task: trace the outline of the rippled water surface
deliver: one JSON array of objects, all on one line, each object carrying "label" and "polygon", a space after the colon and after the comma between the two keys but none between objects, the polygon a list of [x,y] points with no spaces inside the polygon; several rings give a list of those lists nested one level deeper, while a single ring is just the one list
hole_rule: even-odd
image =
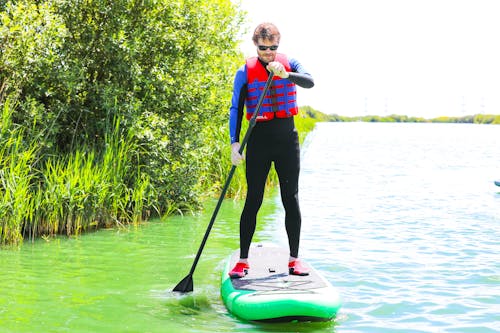
[{"label": "rippled water surface", "polygon": [[[219,287],[220,273],[226,258],[238,245],[238,219],[243,203],[229,200],[224,202],[194,275],[194,292],[185,296],[170,291],[188,272],[207,226],[214,204],[207,203],[206,212],[197,216],[176,217],[126,230],[104,230],[70,239],[64,237],[24,244],[20,249],[5,249],[0,252],[0,332],[500,332],[500,188],[492,183],[500,177],[500,127],[484,125],[347,123],[320,123],[303,145],[300,197],[303,220],[301,254],[338,288],[344,301],[336,321],[327,323],[259,324],[243,322],[229,314],[220,300]],[[286,246],[282,211],[277,191],[268,193],[260,215],[255,241],[273,242]]]},{"label": "rippled water surface", "polygon": [[493,184],[493,180],[500,177],[500,128],[485,125],[329,123],[321,124],[310,136],[303,151],[303,165],[301,183],[301,201],[304,220],[302,254],[315,262],[340,289],[345,301],[337,328],[339,332],[498,332],[500,328],[500,212],[500,189]]}]

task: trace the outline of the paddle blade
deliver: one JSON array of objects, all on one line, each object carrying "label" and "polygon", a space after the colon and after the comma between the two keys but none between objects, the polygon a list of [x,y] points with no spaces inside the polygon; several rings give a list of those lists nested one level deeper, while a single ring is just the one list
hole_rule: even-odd
[{"label": "paddle blade", "polygon": [[184,279],[178,283],[173,290],[175,292],[183,292],[181,293],[192,292],[193,290],[193,279],[191,274],[187,276]]}]

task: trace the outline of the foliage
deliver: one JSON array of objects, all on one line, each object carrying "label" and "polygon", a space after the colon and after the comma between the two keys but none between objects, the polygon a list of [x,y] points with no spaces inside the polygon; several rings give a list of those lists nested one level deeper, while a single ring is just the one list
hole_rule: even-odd
[{"label": "foliage", "polygon": [[465,123],[488,124],[500,124],[500,115],[486,115],[482,114],[472,115],[468,115],[461,117],[440,116],[435,118],[427,119],[420,117],[412,117],[404,115],[396,115],[396,114],[385,116],[372,115],[364,116],[357,116],[353,117],[341,116],[335,114],[333,115],[324,115],[327,117],[322,121],[343,122],[361,121],[366,122],[403,122],[420,123],[424,122],[433,123]]},{"label": "foliage", "polygon": [[11,101],[7,100],[3,107],[2,112],[0,135],[0,244],[9,243],[18,243],[22,241],[22,235],[21,230],[23,222],[28,219],[33,210],[26,209],[26,203],[32,201],[32,193],[31,189],[34,176],[31,169],[35,160],[37,153],[37,147],[36,142],[25,143],[24,138],[24,128],[13,123],[10,105]]},{"label": "foliage", "polygon": [[473,121],[474,123],[485,124],[500,124],[500,115],[488,115],[478,114],[473,117]]},{"label": "foliage", "polygon": [[[14,134],[19,141],[16,145],[5,146],[4,158],[14,151],[30,151],[32,139],[37,138],[35,157],[26,161],[26,179],[32,199],[42,205],[43,199],[57,205],[57,199],[67,203],[64,209],[49,219],[43,210],[31,213],[34,218],[22,218],[30,234],[37,230],[72,233],[85,228],[77,220],[82,209],[90,216],[81,218],[88,221],[109,218],[117,223],[149,212],[160,215],[192,208],[197,205],[201,191],[221,175],[216,170],[222,162],[214,163],[221,153],[221,128],[225,126],[233,72],[241,55],[237,48],[242,17],[230,0],[166,0],[150,1],[122,0],[58,0],[34,1],[0,1],[0,108],[9,109],[12,126],[20,129]],[[75,195],[84,198],[98,212],[98,205],[115,205],[112,210],[97,218],[88,206],[75,206]],[[81,178],[93,175],[111,183],[104,189],[82,182]],[[121,164],[129,164],[125,172],[105,168],[108,159],[122,158]],[[135,207],[125,207],[131,202],[116,203],[111,197],[123,198],[137,195]],[[65,220],[63,227],[42,227],[39,223],[51,224],[52,218]],[[120,133],[120,138],[130,146],[122,150],[111,133]],[[41,197],[46,188],[52,188],[55,197]],[[99,191],[99,195],[110,197],[96,199],[88,191]],[[63,183],[76,193],[63,194]],[[110,144],[119,150],[106,157]],[[114,172],[118,178],[110,182],[109,174]],[[136,207],[143,207],[139,215]]]},{"label": "foliage", "polygon": [[24,236],[33,239],[39,235],[52,235],[63,232],[70,235],[101,226],[119,225],[132,222],[137,223],[147,216],[146,207],[151,207],[153,191],[146,174],[141,174],[132,152],[138,148],[132,130],[122,134],[120,127],[120,122],[116,119],[114,128],[105,137],[105,149],[100,151],[83,146],[71,153],[64,155],[42,157],[39,143],[42,139],[38,137],[27,141],[24,128],[12,122],[13,109],[8,100],[4,105],[1,121],[0,148],[0,244],[16,244],[22,242]]},{"label": "foliage", "polygon": [[313,119],[317,121],[321,121],[322,122],[331,120],[331,116],[314,109],[310,106],[304,106],[300,107],[300,112],[299,117],[304,118],[309,118]]}]

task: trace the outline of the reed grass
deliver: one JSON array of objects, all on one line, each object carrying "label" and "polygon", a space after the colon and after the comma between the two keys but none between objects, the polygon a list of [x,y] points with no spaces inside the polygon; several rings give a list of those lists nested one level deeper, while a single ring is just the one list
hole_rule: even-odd
[{"label": "reed grass", "polygon": [[42,156],[36,140],[28,140],[21,128],[12,123],[13,108],[9,103],[5,103],[2,112],[0,136],[0,244],[20,244],[25,237],[32,240],[40,236],[50,236],[58,234],[77,235],[81,232],[101,227],[120,226],[131,223],[140,223],[148,214],[146,207],[154,207],[148,177],[140,172],[140,166],[134,164],[132,160],[136,147],[133,134],[129,131],[123,134],[120,129],[120,121],[116,120],[112,131],[105,138],[106,148],[101,152],[88,147],[80,147],[70,154],[59,156]]},{"label": "reed grass", "polygon": [[129,134],[124,138],[120,135],[119,122],[115,122],[115,130],[105,138],[107,143],[104,151],[100,154],[89,148],[78,150],[62,159],[48,159],[44,165],[43,174],[43,187],[39,188],[38,192],[43,194],[38,198],[39,212],[37,217],[38,223],[36,234],[44,234],[53,235],[59,233],[64,233],[68,235],[76,235],[83,231],[101,227],[123,226],[129,223],[140,223],[143,219],[143,211],[146,201],[149,182],[146,177],[140,177],[139,167],[134,168],[130,160],[134,146],[133,136]]},{"label": "reed grass", "polygon": [[35,145],[24,147],[23,133],[23,129],[13,124],[12,120],[11,103],[7,100],[4,104],[2,110],[2,117],[0,123],[0,244],[17,244],[22,242],[22,224],[31,214],[32,210],[26,209],[26,205],[32,202],[32,194],[31,187],[33,174],[32,171],[32,166],[35,159],[37,149]]}]

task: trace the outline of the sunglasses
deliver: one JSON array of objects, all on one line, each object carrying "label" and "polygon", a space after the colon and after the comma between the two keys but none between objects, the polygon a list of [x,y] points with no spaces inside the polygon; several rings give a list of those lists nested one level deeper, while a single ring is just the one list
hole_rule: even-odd
[{"label": "sunglasses", "polygon": [[267,46],[263,45],[258,45],[258,49],[262,51],[264,51],[268,49],[272,51],[274,51],[278,49],[278,45]]}]

